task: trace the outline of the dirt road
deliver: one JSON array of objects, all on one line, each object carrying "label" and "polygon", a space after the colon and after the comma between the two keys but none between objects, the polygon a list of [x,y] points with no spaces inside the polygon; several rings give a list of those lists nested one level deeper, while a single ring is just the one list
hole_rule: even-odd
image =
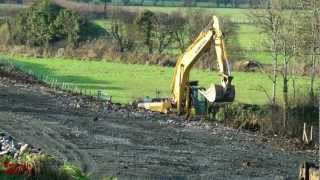
[{"label": "dirt road", "polygon": [[102,177],[114,175],[120,177],[119,179],[273,179],[287,177],[296,178],[299,164],[305,160],[316,161],[318,157],[316,153],[308,152],[291,152],[272,147],[268,139],[249,133],[234,130],[220,126],[206,126],[202,127],[189,123],[180,123],[171,117],[154,114],[148,114],[128,111],[117,106],[113,106],[109,108],[97,108],[96,104],[81,98],[70,96],[63,92],[54,93],[47,88],[40,85],[28,85],[3,78],[0,78],[0,129],[7,131],[20,140],[40,147],[44,150],[73,163],[79,165],[88,173],[92,179],[102,179]]}]

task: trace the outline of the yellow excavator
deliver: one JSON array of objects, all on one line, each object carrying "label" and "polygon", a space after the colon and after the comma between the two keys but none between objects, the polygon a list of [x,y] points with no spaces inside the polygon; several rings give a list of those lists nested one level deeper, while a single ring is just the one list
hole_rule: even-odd
[{"label": "yellow excavator", "polygon": [[[233,78],[231,75],[231,71],[229,62],[225,48],[225,44],[223,39],[223,35],[221,31],[219,21],[217,17],[213,15],[213,21],[211,25],[200,33],[196,39],[187,49],[178,60],[175,67],[171,87],[171,98],[159,99],[155,99],[148,102],[139,103],[138,107],[160,112],[165,113],[170,112],[176,112],[179,114],[188,114],[193,113],[198,114],[202,114],[206,113],[206,106],[207,102],[215,103],[220,102],[232,102],[235,97],[235,87],[231,83]],[[198,87],[197,81],[189,81],[190,70],[203,53],[213,46],[215,47],[219,71],[221,78],[221,83],[218,85],[212,85],[206,90],[203,88]]]}]

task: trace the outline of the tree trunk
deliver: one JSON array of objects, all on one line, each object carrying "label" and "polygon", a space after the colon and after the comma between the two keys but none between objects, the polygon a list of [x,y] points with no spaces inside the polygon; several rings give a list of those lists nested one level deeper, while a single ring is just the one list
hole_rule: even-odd
[{"label": "tree trunk", "polygon": [[288,119],[288,61],[287,57],[284,57],[284,63],[283,80],[283,127],[285,128],[287,127]]},{"label": "tree trunk", "polygon": [[273,82],[272,87],[272,104],[274,105],[276,102],[276,93],[277,77],[277,68],[278,64],[277,66],[278,62],[277,64],[278,58],[277,53],[275,53],[275,55],[273,63],[273,80],[272,84]]},{"label": "tree trunk", "polygon": [[184,44],[183,40],[184,42],[182,34],[180,37],[180,34],[177,32],[175,32],[175,37],[179,45],[179,50],[180,48],[181,53],[183,53],[185,48]]},{"label": "tree trunk", "polygon": [[152,44],[148,41],[147,45],[148,47],[148,51],[151,55],[153,52],[153,48]]},{"label": "tree trunk", "polygon": [[105,0],[104,3],[104,12],[106,15],[107,4],[107,0]]},{"label": "tree trunk", "polygon": [[278,56],[277,49],[278,51],[277,44],[277,34],[275,24],[272,24],[273,28],[272,28],[274,32],[273,31],[272,44],[271,50],[273,55],[273,69],[272,90],[272,104],[274,105],[276,102],[276,93],[277,77],[278,61]]},{"label": "tree trunk", "polygon": [[147,28],[146,37],[146,46],[148,47],[148,51],[151,55],[153,52],[153,47],[151,37],[152,26],[151,28],[152,25],[149,23]]},{"label": "tree trunk", "polygon": [[312,58],[312,67],[310,75],[310,85],[309,89],[310,99],[312,100],[314,97],[314,83],[315,75],[316,57],[315,59],[316,51],[316,45],[317,37],[316,39],[317,33],[316,35],[317,27],[315,19],[316,14],[314,11],[313,16],[315,17],[312,17],[312,49],[311,60]]},{"label": "tree trunk", "polygon": [[316,63],[315,52],[313,52],[312,57],[312,67],[311,72],[310,85],[310,89],[309,91],[311,100],[314,99],[314,82],[316,69],[315,65],[316,67]]}]

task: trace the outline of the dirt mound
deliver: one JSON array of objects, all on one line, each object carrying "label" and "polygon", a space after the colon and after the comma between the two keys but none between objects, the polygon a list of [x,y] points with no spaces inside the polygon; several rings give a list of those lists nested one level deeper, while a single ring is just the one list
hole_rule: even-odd
[{"label": "dirt mound", "polygon": [[262,64],[256,61],[252,60],[245,60],[243,61],[239,61],[235,62],[235,64],[233,66],[234,69],[238,71],[252,72],[256,72],[257,71],[261,68],[263,68]]},{"label": "dirt mound", "polygon": [[41,83],[41,82],[37,80],[32,76],[28,75],[25,73],[21,71],[14,66],[10,64],[2,63],[0,63],[0,77],[5,77],[10,79],[11,80],[27,83],[33,83],[31,84],[37,83]]}]

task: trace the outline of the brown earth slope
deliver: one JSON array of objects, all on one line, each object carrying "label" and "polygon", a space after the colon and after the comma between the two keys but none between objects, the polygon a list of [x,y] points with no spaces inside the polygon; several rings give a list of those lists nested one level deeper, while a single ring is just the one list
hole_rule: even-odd
[{"label": "brown earth slope", "polygon": [[269,140],[250,133],[242,132],[220,126],[203,126],[196,123],[182,123],[172,117],[162,115],[137,112],[122,108],[118,105],[113,105],[97,108],[98,104],[85,98],[73,96],[63,92],[55,92],[36,83],[31,84],[4,77],[7,74],[0,74],[0,124],[0,130],[7,131],[20,140],[32,144],[65,160],[81,166],[89,174],[92,179],[102,179],[102,177],[114,175],[124,179],[273,179],[287,177],[297,178],[299,164],[305,160],[316,162],[318,155],[314,152],[293,152],[271,147]]}]

